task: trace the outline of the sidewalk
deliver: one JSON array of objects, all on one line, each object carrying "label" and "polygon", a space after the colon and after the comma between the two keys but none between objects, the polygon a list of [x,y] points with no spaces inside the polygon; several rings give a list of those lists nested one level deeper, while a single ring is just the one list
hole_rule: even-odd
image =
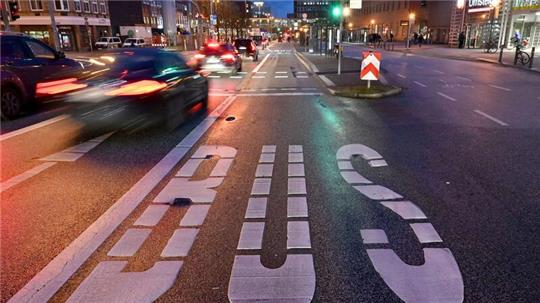
[{"label": "sidewalk", "polygon": [[[435,44],[431,45],[423,45],[420,47],[417,45],[412,45],[408,50],[403,42],[395,42],[393,51],[407,53],[415,55],[458,60],[482,62],[517,68],[538,72],[540,72],[540,49],[536,50],[535,56],[533,64],[533,68],[529,68],[528,65],[524,66],[519,63],[514,66],[513,63],[515,54],[515,50],[509,50],[505,49],[503,52],[502,64],[498,62],[499,57],[499,53],[487,53],[482,49],[477,48],[473,49],[463,48],[465,49],[454,48],[450,48],[446,45],[439,45]],[[344,46],[364,48],[368,48],[368,46],[361,44],[354,44],[344,43]],[[526,51],[529,55],[532,49],[527,49]],[[381,48],[375,48],[378,49],[385,51]]]}]

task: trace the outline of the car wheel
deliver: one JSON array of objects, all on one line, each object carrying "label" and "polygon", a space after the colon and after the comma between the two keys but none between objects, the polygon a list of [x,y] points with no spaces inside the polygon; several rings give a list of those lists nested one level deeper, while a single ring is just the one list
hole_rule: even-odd
[{"label": "car wheel", "polygon": [[237,69],[237,72],[241,72],[242,70],[242,63],[240,63]]},{"label": "car wheel", "polygon": [[11,119],[16,117],[20,114],[22,105],[22,97],[20,93],[16,89],[9,87],[2,87],[1,98],[1,115],[2,119]]}]

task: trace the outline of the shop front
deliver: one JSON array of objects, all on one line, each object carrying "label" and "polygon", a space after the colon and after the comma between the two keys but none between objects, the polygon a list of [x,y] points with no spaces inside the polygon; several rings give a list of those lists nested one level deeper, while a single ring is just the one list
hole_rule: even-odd
[{"label": "shop front", "polygon": [[498,43],[501,31],[502,14],[499,13],[501,7],[492,5],[493,3],[497,3],[497,1],[485,0],[469,0],[465,26],[466,47],[471,48],[483,48],[490,41],[496,45]]},{"label": "shop front", "polygon": [[508,40],[509,41],[517,35],[521,37],[522,41],[526,41],[527,47],[540,47],[540,0],[514,0],[512,12],[512,17]]}]

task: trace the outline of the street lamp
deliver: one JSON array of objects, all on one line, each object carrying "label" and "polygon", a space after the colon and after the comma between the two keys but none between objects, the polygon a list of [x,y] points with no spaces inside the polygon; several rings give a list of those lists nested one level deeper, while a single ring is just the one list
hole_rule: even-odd
[{"label": "street lamp", "polygon": [[258,7],[258,16],[260,19],[261,13],[261,8],[264,4],[264,2],[260,1],[256,2],[254,2],[254,5]]},{"label": "street lamp", "polygon": [[410,48],[410,37],[411,25],[415,20],[415,15],[414,13],[410,13],[409,15],[408,24],[407,44],[407,49]]}]

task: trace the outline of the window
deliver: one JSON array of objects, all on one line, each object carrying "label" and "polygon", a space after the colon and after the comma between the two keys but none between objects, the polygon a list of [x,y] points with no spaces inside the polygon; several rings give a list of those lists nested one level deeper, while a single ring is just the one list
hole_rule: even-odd
[{"label": "window", "polygon": [[36,41],[30,40],[25,40],[27,45],[31,50],[34,55],[34,57],[38,58],[55,59],[56,57],[54,52],[49,48],[43,44],[40,43]]},{"label": "window", "polygon": [[26,57],[25,51],[23,47],[19,42],[14,39],[9,39],[4,38],[2,39],[1,50],[2,56],[4,57],[17,59]]},{"label": "window", "polygon": [[55,10],[62,11],[68,11],[69,9],[68,4],[68,0],[55,0]]},{"label": "window", "polygon": [[74,7],[76,12],[81,12],[81,4],[80,0],[74,0]]},{"label": "window", "polygon": [[90,11],[90,9],[89,0],[84,0],[83,2],[83,6],[84,12],[85,12],[89,13]]},{"label": "window", "polygon": [[42,0],[29,0],[31,10],[34,11],[39,11],[43,10]]},{"label": "window", "polygon": [[94,13],[98,13],[98,5],[97,1],[93,1],[92,4],[92,12]]},{"label": "window", "polygon": [[99,3],[100,7],[100,13],[104,14],[108,13],[106,11],[106,4],[103,2],[101,2]]}]

